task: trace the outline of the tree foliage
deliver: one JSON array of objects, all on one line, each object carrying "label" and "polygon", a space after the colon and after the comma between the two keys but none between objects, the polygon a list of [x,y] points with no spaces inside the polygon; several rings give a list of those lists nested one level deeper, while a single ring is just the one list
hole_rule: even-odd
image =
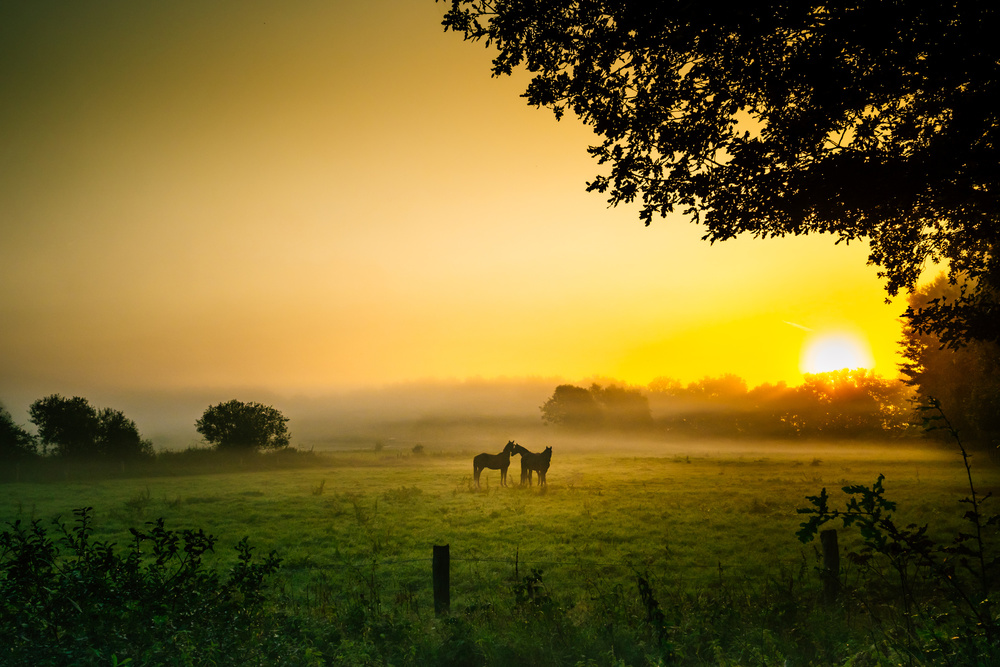
[{"label": "tree foliage", "polygon": [[588,388],[565,384],[557,386],[553,394],[540,408],[543,422],[573,429],[609,428],[623,430],[646,428],[653,424],[648,400],[639,389],[612,384],[605,386],[594,383]]},{"label": "tree foliage", "polygon": [[54,394],[36,401],[29,407],[30,421],[36,425],[40,441],[46,451],[52,450],[54,454],[67,458],[80,458],[94,455],[96,449],[97,427],[97,412],[84,397],[65,398],[58,394]]},{"label": "tree foliage", "polygon": [[670,432],[704,436],[825,437],[847,438],[901,434],[907,429],[910,415],[909,391],[901,381],[886,379],[866,369],[845,370],[806,375],[801,385],[792,387],[783,382],[749,388],[743,379],[731,374],[705,378],[684,386],[667,378],[658,378],[651,383],[649,394],[657,425]]},{"label": "tree foliage", "polygon": [[902,434],[908,427],[911,414],[910,391],[902,381],[884,378],[867,369],[845,370],[805,375],[802,385],[791,387],[784,383],[764,384],[749,389],[745,379],[733,374],[703,378],[685,385],[668,377],[657,377],[645,388],[592,384],[589,388],[560,384],[541,408],[542,420],[549,424],[579,430],[610,428],[618,430],[659,430],[666,433],[714,437],[825,437],[848,438]]},{"label": "tree foliage", "polygon": [[22,427],[15,423],[12,415],[0,404],[0,462],[14,462],[37,457],[37,444],[34,437]]},{"label": "tree foliage", "polygon": [[93,458],[122,459],[151,456],[153,451],[151,442],[142,438],[135,423],[121,412],[110,408],[98,410],[91,406],[86,399],[81,397],[65,398],[56,393],[45,398],[36,400],[29,408],[30,420],[37,426],[39,438],[44,448],[62,458],[75,459]]},{"label": "tree foliage", "polygon": [[915,326],[956,344],[970,338],[995,340],[1000,334],[998,247],[998,149],[1000,82],[1000,8],[989,2],[906,3],[869,0],[833,4],[813,1],[741,3],[653,2],[630,0],[452,0],[442,25],[495,48],[493,75],[508,75],[521,66],[532,74],[524,96],[530,104],[552,108],[558,119],[571,110],[601,138],[589,151],[604,169],[587,188],[607,195],[613,205],[641,200],[640,218],[647,223],[676,210],[706,226],[705,238],[713,243],[746,233],[759,238],[827,232],[840,242],[869,241],[869,262],[877,266],[891,296],[914,287],[927,260],[948,262],[952,277],[969,276],[975,288],[950,302],[928,305],[910,313]]},{"label": "tree foliage", "polygon": [[652,424],[651,412],[648,398],[637,388],[624,387],[612,384],[607,386],[602,386],[595,383],[590,388],[590,392],[602,409],[604,422],[613,428],[624,429],[645,428]]},{"label": "tree foliage", "polygon": [[[921,332],[913,325],[904,326],[902,344],[905,361],[901,366],[901,371],[906,377],[907,384],[914,387],[920,402],[926,405],[932,398],[936,399],[962,437],[973,447],[982,447],[1000,439],[1000,344],[992,341],[974,341],[963,347],[956,349],[945,346],[939,337],[931,333]],[[910,297],[911,308],[929,302],[954,300],[963,286],[950,284],[943,274],[934,280],[918,288]]]},{"label": "tree foliage", "polygon": [[556,386],[552,396],[540,407],[543,421],[549,424],[575,428],[592,428],[598,426],[602,420],[601,410],[589,389],[567,384]]},{"label": "tree foliage", "polygon": [[241,402],[236,399],[207,408],[201,418],[196,421],[196,430],[204,436],[205,440],[220,449],[243,449],[255,451],[262,449],[279,449],[289,446],[290,437],[286,424],[289,420],[276,408],[253,402]]},{"label": "tree foliage", "polygon": [[806,375],[802,384],[796,391],[797,399],[793,403],[799,411],[791,418],[800,419],[804,427],[832,436],[882,432],[890,433],[904,429],[911,411],[907,401],[908,393],[905,386],[899,381],[885,379],[866,369],[844,370]]},{"label": "tree foliage", "polygon": [[593,382],[589,388],[580,387],[573,385],[558,385],[553,394],[540,409],[543,421],[550,424],[579,429],[589,429],[604,427],[621,430],[626,429],[646,428],[652,425],[652,419],[648,398],[637,388],[620,386],[615,384],[603,386]]}]

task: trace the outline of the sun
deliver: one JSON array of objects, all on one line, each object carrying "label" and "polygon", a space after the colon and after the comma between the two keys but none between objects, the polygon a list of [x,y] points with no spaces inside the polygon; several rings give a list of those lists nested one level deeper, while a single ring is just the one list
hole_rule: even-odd
[{"label": "sun", "polygon": [[872,368],[875,364],[867,340],[861,335],[841,331],[839,332],[819,332],[807,339],[803,347],[800,362],[800,370],[804,373],[816,374],[845,369]]}]

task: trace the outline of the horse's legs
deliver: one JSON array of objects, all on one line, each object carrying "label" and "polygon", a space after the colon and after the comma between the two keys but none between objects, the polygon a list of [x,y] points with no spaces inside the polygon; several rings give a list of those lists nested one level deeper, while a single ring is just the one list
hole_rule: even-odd
[{"label": "horse's legs", "polygon": [[506,481],[508,467],[503,467],[499,470],[501,470],[501,485],[505,487],[507,486]]},{"label": "horse's legs", "polygon": [[474,479],[476,487],[479,488],[480,486],[480,479],[481,469],[475,466],[474,467]]}]

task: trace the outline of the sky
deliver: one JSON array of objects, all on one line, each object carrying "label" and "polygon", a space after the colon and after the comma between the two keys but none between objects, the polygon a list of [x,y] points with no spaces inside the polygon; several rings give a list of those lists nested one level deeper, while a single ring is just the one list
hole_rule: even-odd
[{"label": "sky", "polygon": [[62,2],[0,0],[0,403],[14,396],[83,395],[99,389],[136,390],[251,386],[298,393],[429,380],[552,377],[573,381],[600,375],[639,385],[663,376],[689,381],[734,372],[752,384],[800,381],[809,341],[826,334],[858,344],[877,373],[895,377],[903,300],[888,304],[864,244],[838,245],[828,236],[704,243],[701,229],[678,216],[643,227],[635,207],[612,208],[584,185],[600,171],[585,149],[598,139],[578,121],[525,105],[525,75],[492,79],[489,51],[440,28],[445,5],[430,0]]}]

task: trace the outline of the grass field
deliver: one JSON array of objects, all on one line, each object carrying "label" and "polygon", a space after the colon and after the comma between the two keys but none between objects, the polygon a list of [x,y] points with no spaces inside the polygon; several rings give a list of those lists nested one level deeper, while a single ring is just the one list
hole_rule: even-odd
[{"label": "grass field", "polygon": [[[322,611],[352,598],[383,606],[423,623],[432,620],[431,546],[450,544],[452,609],[466,614],[494,606],[536,569],[547,593],[573,619],[600,618],[607,605],[637,604],[636,578],[643,575],[662,596],[696,596],[705,591],[739,590],[756,595],[767,587],[788,588],[807,600],[819,596],[818,544],[801,544],[795,537],[807,496],[828,488],[835,506],[843,505],[842,485],[871,484],[880,473],[886,476],[886,496],[898,502],[897,523],[928,523],[932,535],[953,535],[961,526],[968,486],[960,455],[944,447],[873,443],[741,443],[714,441],[651,445],[610,439],[598,442],[556,441],[547,487],[518,488],[519,462],[512,459],[510,487],[501,487],[498,471],[484,471],[480,490],[472,485],[471,452],[427,444],[423,455],[401,450],[327,452],[307,458],[308,467],[240,471],[240,462],[231,462],[225,471],[126,478],[0,484],[0,522],[62,516],[68,523],[75,507],[93,506],[97,539],[127,544],[127,528],[162,516],[170,528],[201,528],[219,538],[216,561],[221,568],[235,558],[230,548],[245,534],[259,552],[277,551],[284,562],[273,584],[290,607]],[[1000,469],[985,461],[973,469],[980,492],[999,488]],[[842,548],[857,547],[858,537],[842,530]]]},{"label": "grass field", "polygon": [[[778,446],[691,442],[659,458],[632,448],[632,455],[599,454],[567,444],[556,450],[547,488],[517,488],[518,460],[512,459],[510,488],[501,487],[498,471],[484,471],[479,491],[471,483],[471,452],[425,453],[361,451],[324,454],[308,468],[38,484],[0,485],[0,521],[71,515],[72,508],[94,506],[99,539],[125,541],[127,528],[162,516],[173,528],[204,528],[227,546],[247,534],[260,551],[278,550],[292,590],[301,588],[314,573],[381,566],[385,577],[422,601],[430,601],[429,564],[432,544],[451,544],[457,601],[514,574],[514,566],[542,568],[562,590],[586,571],[613,577],[647,569],[664,579],[698,587],[718,579],[720,562],[723,576],[760,577],[797,567],[814,552],[793,536],[801,519],[794,511],[825,486],[836,498],[842,485],[871,484],[879,473],[886,474],[887,495],[900,503],[899,517],[951,532],[956,528],[967,485],[960,457],[945,449],[849,444]],[[995,488],[1000,477],[990,464],[975,468],[982,489]]]}]

